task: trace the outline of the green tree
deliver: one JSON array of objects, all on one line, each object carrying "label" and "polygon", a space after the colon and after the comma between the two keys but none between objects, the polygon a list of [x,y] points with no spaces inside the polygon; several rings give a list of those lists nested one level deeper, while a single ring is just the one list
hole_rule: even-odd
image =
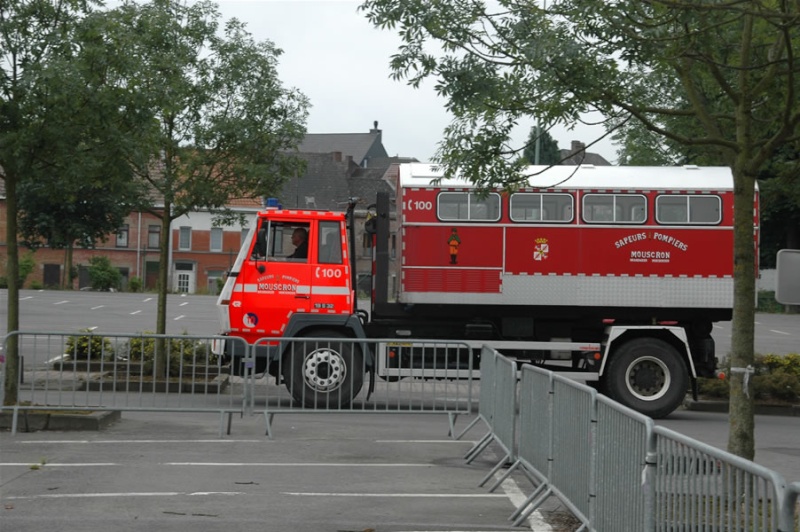
[{"label": "green tree", "polygon": [[130,161],[138,179],[150,189],[152,199],[147,209],[161,220],[160,257],[156,333],[165,333],[172,221],[199,208],[226,215],[229,198],[252,197],[274,193],[287,177],[302,171],[304,162],[293,153],[305,134],[308,99],[296,90],[285,89],[281,84],[276,70],[278,57],[282,52],[270,42],[255,42],[242,23],[233,18],[219,32],[220,15],[214,2],[202,1],[188,5],[168,0],[156,0],[146,4],[127,2],[113,12],[126,34],[127,53],[139,58],[138,68],[122,74],[125,85],[143,97],[143,109],[154,116],[157,126],[139,141],[137,157]]},{"label": "green tree", "polygon": [[522,156],[527,164],[555,165],[560,163],[561,157],[557,142],[551,136],[548,131],[544,130],[538,126],[533,126],[530,131],[528,141],[523,151]]},{"label": "green tree", "polygon": [[[119,83],[116,73],[136,63],[118,43],[114,20],[102,11],[85,13],[76,20],[62,52],[49,57],[32,92],[40,95],[52,127],[35,148],[37,162],[18,187],[19,234],[31,248],[43,245],[65,249],[64,283],[71,279],[73,246],[90,247],[120,226],[123,219],[135,206],[143,188],[135,181],[129,164],[131,140],[153,126],[151,118],[137,108],[138,96]],[[58,90],[47,87],[45,83],[53,78],[59,82]]]},{"label": "green tree", "polygon": [[[107,63],[99,59],[112,56],[113,49],[91,37],[96,33],[80,25],[92,12],[93,2],[80,0],[53,2],[46,0],[9,0],[0,4],[0,176],[4,181],[6,198],[6,274],[9,279],[18,279],[20,270],[18,239],[19,189],[32,180],[54,170],[52,166],[56,161],[67,161],[73,155],[80,155],[81,146],[74,142],[83,139],[104,137],[100,131],[90,133],[84,130],[96,127],[100,120],[89,119],[93,116],[114,117],[125,112],[124,101],[116,101],[107,93],[110,86],[100,72]],[[4,404],[15,404],[18,397],[17,385],[19,366],[17,338],[13,336],[7,341]],[[19,293],[17,283],[9,283],[8,298],[7,328],[9,332],[19,330]],[[117,123],[113,119],[107,125]]]},{"label": "green tree", "polygon": [[[575,123],[582,113],[596,111],[607,117],[609,130],[634,122],[672,143],[695,149],[704,157],[732,168],[735,184],[735,212],[751,213],[756,177],[776,151],[796,138],[800,116],[797,94],[798,49],[797,24],[800,8],[795,2],[688,2],[677,0],[549,0],[546,4],[501,0],[488,7],[479,0],[368,0],[360,7],[375,26],[397,30],[403,42],[391,61],[394,76],[415,85],[432,76],[453,117],[435,158],[449,176],[457,172],[479,185],[514,188],[524,179],[509,139],[512,128],[522,117],[533,117],[544,123]],[[753,364],[755,279],[751,216],[737,216],[734,222],[734,308],[731,364],[743,369]],[[746,393],[744,373],[732,373],[728,450],[747,458],[755,456],[752,394]],[[678,132],[669,126],[677,118],[689,126]]]}]

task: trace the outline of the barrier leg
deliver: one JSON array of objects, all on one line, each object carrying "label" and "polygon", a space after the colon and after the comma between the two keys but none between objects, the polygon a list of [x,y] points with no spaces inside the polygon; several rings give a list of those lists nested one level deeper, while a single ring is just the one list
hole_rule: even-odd
[{"label": "barrier leg", "polygon": [[482,419],[478,416],[474,419],[473,419],[461,433],[454,437],[455,440],[460,440],[463,435],[467,432],[474,426],[475,426],[480,419]]},{"label": "barrier leg", "polygon": [[480,440],[468,451],[464,457],[467,461],[467,463],[471,463],[491,442],[494,438],[494,434],[491,432],[489,432]]},{"label": "barrier leg", "polygon": [[533,492],[517,510],[513,513],[509,519],[514,519],[515,514],[517,517],[513,522],[513,526],[518,526],[534,512],[541,504],[545,500],[552,494],[552,489],[549,487],[534,501],[539,491],[545,487],[544,483],[543,485]]},{"label": "barrier leg", "polygon": [[487,490],[491,493],[495,491],[517,468],[521,463],[520,459],[513,463],[501,477]]},{"label": "barrier leg", "polygon": [[506,462],[511,458],[511,454],[505,454],[503,457],[482,480],[478,485],[482,487]]}]

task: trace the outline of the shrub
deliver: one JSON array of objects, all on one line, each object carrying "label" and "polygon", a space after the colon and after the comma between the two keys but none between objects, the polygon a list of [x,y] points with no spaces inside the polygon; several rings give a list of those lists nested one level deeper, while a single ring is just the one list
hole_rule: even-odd
[{"label": "shrub", "polygon": [[[177,376],[181,375],[181,365],[194,364],[215,363],[216,358],[204,342],[194,340],[188,338],[180,338],[163,339],[169,362],[169,376]],[[128,360],[142,363],[142,375],[152,375],[154,368],[156,348],[161,338],[150,336],[156,333],[146,331],[139,337],[131,338],[127,344],[124,355]]]},{"label": "shrub", "polygon": [[95,256],[89,259],[89,265],[88,272],[90,280],[90,284],[93,290],[108,291],[114,289],[119,289],[121,284],[122,276],[119,270],[113,266],[108,258],[103,256]]},{"label": "shrub", "polygon": [[756,311],[766,313],[782,313],[786,311],[784,305],[776,301],[774,291],[759,290],[757,294],[757,306]]},{"label": "shrub", "polygon": [[33,251],[29,251],[19,259],[18,274],[18,287],[22,288],[27,278],[34,270],[36,265]]},{"label": "shrub", "polygon": [[35,290],[39,290],[43,289],[43,283],[39,281],[33,280],[35,281],[31,281],[30,286],[31,289]]},{"label": "shrub", "polygon": [[110,340],[102,336],[94,335],[87,329],[83,329],[78,332],[89,333],[79,336],[69,336],[66,341],[65,350],[65,354],[69,355],[73,360],[99,360],[105,357],[107,359],[112,358],[114,353],[113,347]]},{"label": "shrub", "polygon": [[132,292],[141,292],[143,285],[141,278],[135,276],[129,279],[128,285],[128,289]]},{"label": "shrub", "polygon": [[[754,373],[751,378],[751,386],[755,400],[765,402],[774,401],[795,403],[800,402],[800,354],[791,354],[783,355],[768,354],[755,356]],[[729,399],[729,380],[698,378],[698,385],[699,393],[705,397],[723,399]],[[729,358],[721,369],[726,375],[730,375],[730,363]]]}]

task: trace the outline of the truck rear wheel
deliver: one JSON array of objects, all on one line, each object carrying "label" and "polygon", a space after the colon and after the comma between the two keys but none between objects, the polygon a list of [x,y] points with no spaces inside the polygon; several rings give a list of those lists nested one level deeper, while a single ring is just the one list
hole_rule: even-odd
[{"label": "truck rear wheel", "polygon": [[[296,402],[307,408],[336,409],[347,407],[358,394],[363,386],[364,372],[363,356],[360,347],[346,341],[338,341],[334,338],[347,338],[337,331],[316,331],[305,336],[303,341],[295,342],[288,350],[283,360],[282,374],[288,390]],[[331,340],[311,340],[314,338],[330,338]]]},{"label": "truck rear wheel", "polygon": [[628,341],[616,350],[609,361],[603,376],[603,391],[612,399],[652,418],[662,418],[674,411],[683,401],[689,386],[689,377],[685,362],[678,350],[665,341],[654,338],[639,338]]}]

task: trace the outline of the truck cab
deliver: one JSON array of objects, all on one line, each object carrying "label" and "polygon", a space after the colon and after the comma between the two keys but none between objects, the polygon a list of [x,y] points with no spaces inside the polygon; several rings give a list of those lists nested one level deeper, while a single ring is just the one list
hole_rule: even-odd
[{"label": "truck cab", "polygon": [[[217,302],[223,335],[240,337],[255,350],[252,370],[258,373],[266,372],[289,381],[293,378],[289,373],[306,362],[320,365],[320,354],[310,358],[277,339],[289,337],[326,338],[363,336],[360,322],[355,313],[355,291],[346,234],[346,214],[341,212],[298,210],[285,210],[277,206],[271,206],[258,213],[257,224],[249,233],[226,280]],[[245,373],[244,361],[251,355],[243,351],[242,343],[226,342],[215,350],[231,363],[231,372],[237,376]],[[323,359],[342,365],[345,360],[331,361],[332,343]]]}]

